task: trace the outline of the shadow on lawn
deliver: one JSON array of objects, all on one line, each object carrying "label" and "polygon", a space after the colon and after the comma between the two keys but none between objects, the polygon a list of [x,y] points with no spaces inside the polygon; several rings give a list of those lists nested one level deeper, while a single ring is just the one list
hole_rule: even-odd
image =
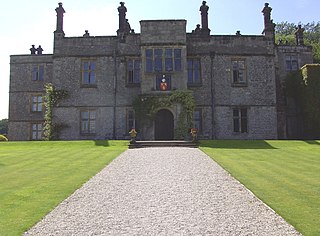
[{"label": "shadow on lawn", "polygon": [[98,146],[102,146],[106,147],[110,146],[109,143],[109,141],[107,140],[94,140],[95,145]]},{"label": "shadow on lawn", "polygon": [[305,142],[312,145],[320,145],[320,141],[316,140],[304,140],[304,142]]},{"label": "shadow on lawn", "polygon": [[201,140],[200,143],[200,147],[220,148],[227,149],[277,149],[265,141],[263,140]]}]

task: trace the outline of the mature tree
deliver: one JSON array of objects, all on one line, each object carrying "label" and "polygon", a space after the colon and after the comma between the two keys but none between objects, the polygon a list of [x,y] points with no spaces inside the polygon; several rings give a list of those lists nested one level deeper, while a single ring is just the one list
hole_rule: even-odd
[{"label": "mature tree", "polygon": [[[309,45],[313,47],[313,54],[314,60],[316,63],[320,63],[320,22],[317,23],[313,22],[305,24],[299,23],[297,24],[301,24],[303,29],[305,29],[304,34],[304,41],[306,45]],[[294,45],[296,41],[294,33],[297,27],[297,25],[293,23],[286,22],[276,23],[276,29],[275,27],[276,35],[276,42],[279,42],[280,38],[283,42]]]},{"label": "mature tree", "polygon": [[8,119],[4,119],[0,120],[0,134],[7,134],[8,132]]}]

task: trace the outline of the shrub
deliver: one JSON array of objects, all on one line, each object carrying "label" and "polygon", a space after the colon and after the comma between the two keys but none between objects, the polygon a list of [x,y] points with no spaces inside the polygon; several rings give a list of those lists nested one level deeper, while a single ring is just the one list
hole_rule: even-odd
[{"label": "shrub", "polygon": [[8,141],[8,140],[4,135],[0,135],[0,142],[3,141]]}]

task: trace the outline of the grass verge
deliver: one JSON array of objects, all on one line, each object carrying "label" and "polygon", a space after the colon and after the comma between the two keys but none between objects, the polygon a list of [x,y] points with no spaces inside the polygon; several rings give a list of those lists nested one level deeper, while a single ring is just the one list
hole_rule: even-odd
[{"label": "grass verge", "polygon": [[274,210],[304,235],[320,235],[320,148],[320,141],[264,141],[260,140],[252,141],[237,141],[225,140],[223,141],[202,141],[200,144],[200,149],[210,156],[237,179]]},{"label": "grass verge", "polygon": [[43,217],[62,201],[103,168],[122,152],[127,150],[128,141],[69,141],[67,142],[10,142],[0,143],[0,233],[2,236],[7,235],[20,235]]}]

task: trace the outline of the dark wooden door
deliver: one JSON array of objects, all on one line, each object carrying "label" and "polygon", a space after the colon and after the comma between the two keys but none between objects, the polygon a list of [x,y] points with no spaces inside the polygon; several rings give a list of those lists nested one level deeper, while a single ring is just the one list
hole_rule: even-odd
[{"label": "dark wooden door", "polygon": [[174,119],[173,114],[168,110],[164,109],[157,111],[155,122],[155,140],[173,140],[174,136]]}]

